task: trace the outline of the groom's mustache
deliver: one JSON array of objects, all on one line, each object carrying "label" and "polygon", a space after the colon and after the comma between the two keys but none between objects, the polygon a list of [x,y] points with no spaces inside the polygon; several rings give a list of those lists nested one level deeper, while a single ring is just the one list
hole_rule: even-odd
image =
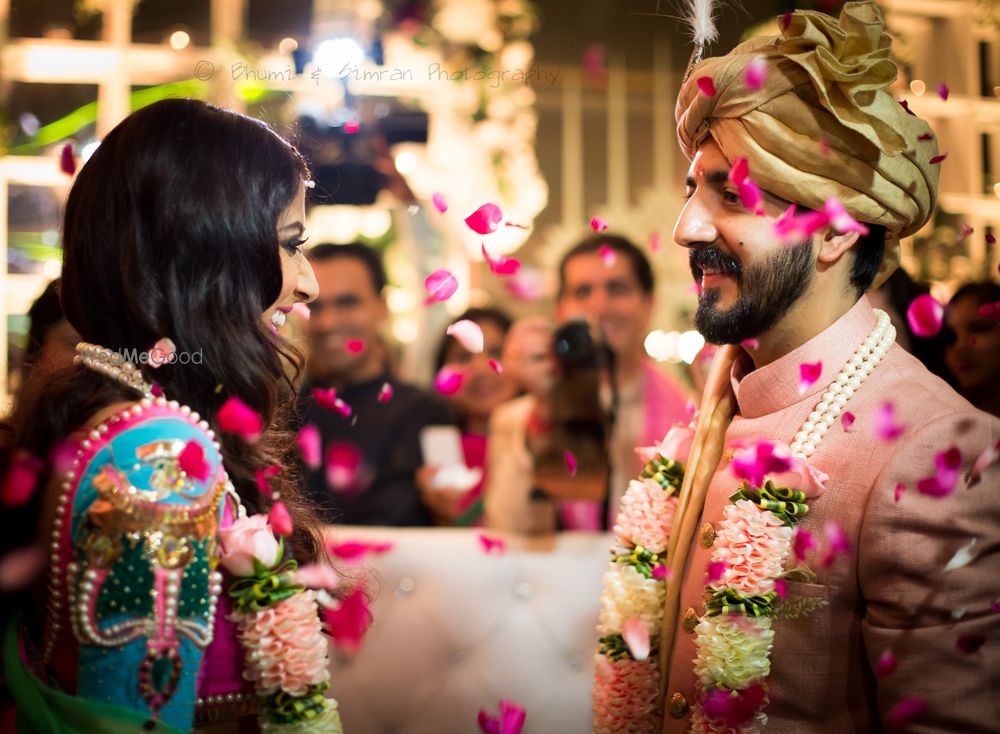
[{"label": "groom's mustache", "polygon": [[741,268],[738,261],[715,246],[707,246],[690,250],[689,263],[692,274],[696,281],[700,281],[705,269],[719,272],[723,274],[733,276],[738,282],[741,277]]}]

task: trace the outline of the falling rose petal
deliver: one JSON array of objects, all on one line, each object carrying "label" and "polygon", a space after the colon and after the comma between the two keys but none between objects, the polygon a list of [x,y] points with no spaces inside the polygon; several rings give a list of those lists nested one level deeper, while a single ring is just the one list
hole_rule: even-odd
[{"label": "falling rose petal", "polygon": [[300,567],[295,572],[295,581],[300,584],[310,589],[336,590],[340,585],[341,579],[331,567],[325,563],[311,563]]},{"label": "falling rose petal", "polygon": [[326,482],[331,489],[337,492],[348,492],[357,489],[358,479],[361,469],[362,457],[358,448],[352,444],[337,442],[329,445],[326,450],[325,471]]},{"label": "falling rose petal", "polygon": [[730,470],[736,478],[746,480],[752,487],[760,487],[766,475],[784,472],[792,467],[792,456],[788,447],[782,444],[768,441],[758,441],[752,445],[735,451],[730,466]]},{"label": "falling rose petal", "polygon": [[447,300],[453,296],[457,289],[458,285],[457,281],[450,271],[444,269],[440,269],[430,274],[424,281],[424,286],[428,296],[425,301],[425,305],[434,302],[442,302]]},{"label": "falling rose petal", "polygon": [[876,410],[873,417],[874,429],[874,435],[881,440],[889,442],[897,439],[903,432],[903,427],[896,422],[894,408],[892,402],[884,402]]},{"label": "falling rose petal", "polygon": [[698,404],[693,400],[688,400],[686,404],[685,409],[688,415],[693,418],[697,414],[698,408]]},{"label": "falling rose petal", "polygon": [[962,458],[960,451],[954,446],[945,451],[937,453],[935,457],[936,472],[934,476],[921,479],[917,481],[917,490],[922,494],[935,497],[944,497],[950,495],[955,489],[961,468]]},{"label": "falling rose petal", "polygon": [[0,592],[11,592],[31,586],[44,572],[46,568],[47,556],[43,547],[32,545],[10,551],[0,559]]},{"label": "falling rose petal", "polygon": [[348,653],[356,653],[373,618],[369,608],[364,588],[358,585],[352,592],[342,599],[336,607],[327,607],[321,614],[327,632],[333,640],[336,646]]},{"label": "falling rose petal", "polygon": [[851,549],[850,543],[844,531],[839,524],[831,520],[826,522],[824,526],[824,533],[826,540],[825,549],[821,559],[821,565],[825,568],[831,566],[839,556],[848,554]]},{"label": "falling rose petal", "polygon": [[272,497],[272,491],[269,484],[270,478],[279,474],[281,470],[280,466],[272,465],[265,468],[255,470],[255,479],[258,490],[265,497]]},{"label": "falling rose petal", "polygon": [[759,341],[754,338],[749,338],[741,341],[741,346],[748,350],[756,350],[759,346]]},{"label": "falling rose petal", "polygon": [[767,77],[767,65],[763,58],[755,57],[749,63],[744,71],[743,80],[747,89],[755,91],[759,90],[763,87]]},{"label": "falling rose petal", "polygon": [[791,24],[792,16],[792,11],[787,11],[782,15],[781,20],[781,27],[782,31],[787,31]]},{"label": "falling rose petal", "polygon": [[904,99],[896,97],[896,100],[903,108],[906,112],[908,114],[912,116],[916,116],[914,112],[910,109],[908,101]]},{"label": "falling rose petal", "polygon": [[728,729],[741,730],[764,704],[766,697],[766,693],[763,687],[757,682],[742,690],[732,691],[725,689],[713,688],[705,693],[703,701],[703,710],[706,717],[722,721]]},{"label": "falling rose petal", "polygon": [[897,504],[899,502],[905,490],[905,484],[901,482],[896,484],[894,491],[894,500]]},{"label": "falling rose petal", "polygon": [[39,477],[45,469],[44,462],[26,451],[18,449],[13,455],[6,475],[0,487],[0,503],[8,507],[19,507],[25,505],[34,495],[38,482]]},{"label": "falling rose petal", "polygon": [[725,561],[713,561],[708,564],[706,574],[706,584],[713,584],[719,581],[724,575],[727,567]]},{"label": "falling rose petal", "polygon": [[648,658],[650,651],[650,634],[648,624],[641,619],[633,617],[628,619],[624,624],[622,630],[622,636],[633,658],[638,661],[642,661]]},{"label": "falling rose petal", "polygon": [[477,715],[477,723],[480,729],[483,734],[500,734],[500,722],[499,717],[493,717],[487,709],[481,708]]},{"label": "falling rose petal", "polygon": [[567,471],[570,477],[575,477],[577,472],[578,467],[576,458],[572,451],[568,450],[565,450],[563,455]]},{"label": "falling rose petal", "polygon": [[665,580],[671,578],[671,570],[662,564],[654,566],[651,573],[653,578],[659,580]]},{"label": "falling rose petal", "polygon": [[505,290],[518,300],[527,301],[536,301],[545,295],[547,291],[545,276],[538,269],[525,267],[504,283]]},{"label": "falling rose petal", "polygon": [[[155,397],[164,397],[164,392],[162,387],[157,383],[153,383],[151,386],[151,394]],[[222,390],[218,390],[215,392],[219,392]],[[221,384],[219,387],[221,388]]]},{"label": "falling rose petal", "polygon": [[937,93],[942,100],[947,101],[949,94],[949,87],[944,83],[940,83],[937,89]]},{"label": "falling rose petal", "polygon": [[598,249],[598,253],[605,267],[612,267],[616,260],[617,254],[614,248],[607,244],[603,244]]},{"label": "falling rose petal", "polygon": [[987,318],[992,318],[995,311],[994,304],[987,303],[982,305],[978,309],[978,315]]},{"label": "falling rose petal", "polygon": [[291,535],[293,531],[293,525],[291,517],[284,503],[279,501],[274,503],[269,513],[268,518],[270,526],[278,535],[287,536]]},{"label": "falling rose petal", "polygon": [[370,555],[380,555],[390,552],[394,547],[394,542],[373,542],[362,540],[350,540],[341,542],[331,542],[327,544],[327,550],[332,556],[348,562],[358,562]]},{"label": "falling rose petal", "polygon": [[929,161],[930,164],[938,164],[945,160],[948,155],[947,150],[946,152],[932,157]]},{"label": "falling rose petal", "polygon": [[500,716],[493,717],[487,709],[480,709],[477,715],[477,722],[483,734],[520,734],[523,728],[526,717],[525,709],[508,700],[500,700]]},{"label": "falling rose petal", "polygon": [[441,394],[447,396],[455,394],[461,387],[463,382],[464,376],[461,371],[446,365],[439,371],[435,377],[434,384],[436,390]]},{"label": "falling rose petal", "polygon": [[963,653],[968,654],[973,654],[980,649],[986,640],[986,636],[980,633],[964,633],[957,638],[956,643],[957,649]]},{"label": "falling rose petal", "polygon": [[883,677],[892,674],[897,669],[898,663],[896,656],[891,650],[884,650],[880,656],[875,666],[874,671],[876,676]]},{"label": "falling rose petal", "polygon": [[934,139],[934,135],[931,133],[922,133],[916,137],[918,141],[928,141]]},{"label": "falling rose petal", "polygon": [[604,231],[608,229],[608,225],[607,221],[603,218],[598,216],[594,216],[590,221],[590,226],[593,231],[599,232]]},{"label": "falling rose petal", "polygon": [[800,375],[798,387],[799,395],[803,394],[818,380],[822,373],[822,361],[818,361],[814,363],[800,363],[799,368]]},{"label": "falling rose petal", "polygon": [[292,312],[302,319],[308,321],[311,316],[311,311],[306,303],[299,301],[292,306]]},{"label": "falling rose petal", "polygon": [[493,258],[486,249],[484,242],[482,245],[482,253],[492,273],[503,276],[517,274],[521,268],[521,262],[517,259],[501,255]]},{"label": "falling rose petal", "polygon": [[337,399],[336,390],[333,388],[324,389],[320,388],[313,388],[312,392],[312,396],[316,404],[325,409],[333,411],[337,410],[336,403]]},{"label": "falling rose petal", "polygon": [[151,369],[157,369],[168,363],[170,359],[176,352],[176,347],[173,341],[167,337],[163,337],[157,341],[148,353],[148,364]]},{"label": "falling rose petal", "polygon": [[257,441],[263,429],[263,422],[259,414],[237,397],[232,396],[227,399],[218,412],[216,416],[219,427],[223,431],[239,435],[248,441]]},{"label": "falling rose petal", "polygon": [[178,464],[181,470],[191,477],[200,481],[204,481],[208,479],[210,469],[209,465],[205,460],[205,453],[200,443],[194,440],[190,440],[186,444],[178,456]]},{"label": "falling rose petal", "polygon": [[907,308],[907,321],[911,329],[916,336],[924,338],[933,337],[940,333],[942,327],[944,314],[944,306],[929,294],[922,294],[914,299]]},{"label": "falling rose petal", "polygon": [[787,587],[786,582],[782,579],[779,578],[774,580],[774,588],[778,599],[785,600],[787,597]]},{"label": "falling rose petal", "polygon": [[733,183],[738,184],[746,180],[749,175],[749,164],[747,159],[742,157],[737,157],[734,160],[729,173],[729,178]]},{"label": "falling rose petal", "polygon": [[854,414],[846,410],[842,415],[841,419],[842,427],[845,433],[850,432],[856,420]]},{"label": "falling rose petal", "polygon": [[604,48],[601,44],[592,44],[585,49],[582,55],[582,64],[585,79],[590,87],[596,90],[602,90],[606,87],[608,79],[608,71],[606,67],[606,52]]},{"label": "falling rose petal", "polygon": [[59,161],[60,169],[64,174],[71,176],[76,172],[76,161],[73,144],[67,143],[60,148]]},{"label": "falling rose petal", "polygon": [[811,532],[803,528],[797,527],[794,532],[793,539],[793,546],[796,562],[800,562],[804,560],[807,551],[817,548],[817,544]]},{"label": "falling rose petal", "polygon": [[995,614],[1000,613],[1000,600],[991,600],[991,612]]},{"label": "falling rose petal", "polygon": [[311,470],[317,470],[321,465],[322,453],[321,438],[319,430],[317,426],[310,424],[305,426],[297,433],[296,442],[301,455],[306,466]]},{"label": "falling rose petal", "polygon": [[468,319],[462,319],[448,326],[446,330],[446,334],[456,339],[463,348],[472,353],[477,354],[482,352],[484,348],[484,335],[481,327],[476,323]]},{"label": "falling rose petal", "polygon": [[971,487],[978,483],[981,475],[984,470],[1000,458],[1000,441],[997,445],[988,447],[982,451],[973,464],[965,478],[966,483]]},{"label": "falling rose petal", "polygon": [[334,410],[339,413],[344,417],[348,417],[352,414],[352,410],[351,406],[344,401],[339,397],[334,400]]},{"label": "falling rose petal", "polygon": [[381,387],[376,400],[380,403],[388,403],[392,398],[394,393],[392,385],[386,381]]},{"label": "falling rose petal", "polygon": [[432,197],[432,202],[436,210],[440,213],[445,213],[448,209],[447,203],[443,195],[438,192],[433,192]]},{"label": "falling rose petal", "polygon": [[927,703],[924,699],[913,696],[909,696],[902,699],[890,708],[886,715],[886,723],[888,731],[893,731],[902,730],[910,723],[924,714],[927,709]]},{"label": "falling rose petal", "polygon": [[345,344],[345,347],[347,351],[353,354],[358,354],[364,351],[366,347],[365,341],[358,339],[348,339]]},{"label": "falling rose petal", "polygon": [[959,235],[958,242],[960,242],[964,240],[974,233],[974,228],[967,223],[963,222],[961,226],[961,230]]},{"label": "falling rose petal", "polygon": [[973,560],[973,556],[972,552],[977,542],[978,538],[973,538],[967,545],[960,547],[944,567],[944,572],[955,570],[966,566]]},{"label": "falling rose petal", "polygon": [[503,374],[503,367],[501,363],[494,359],[489,359],[488,363],[491,369],[498,374]]},{"label": "falling rose petal", "polygon": [[988,243],[992,245],[992,244],[996,244],[996,239],[994,235],[988,233],[985,238]]},{"label": "falling rose petal", "polygon": [[837,232],[842,233],[846,233],[855,232],[861,235],[866,235],[870,232],[867,227],[853,218],[847,211],[842,202],[836,197],[829,197],[824,204],[824,212],[828,217],[830,223]]},{"label": "falling rose petal", "polygon": [[819,147],[821,156],[825,158],[829,157],[830,151],[830,145],[825,136],[821,136],[819,143]]},{"label": "falling rose petal", "polygon": [[505,552],[505,542],[503,539],[490,537],[480,532],[477,537],[480,544],[485,553],[489,554],[495,550],[499,556]]},{"label": "falling rose petal", "polygon": [[485,203],[463,220],[470,229],[478,234],[483,235],[491,234],[496,231],[497,227],[503,218],[502,212],[497,205],[490,203]]},{"label": "falling rose petal", "polygon": [[649,238],[649,243],[650,251],[654,254],[658,254],[661,250],[663,245],[661,237],[658,232],[653,232]]},{"label": "falling rose petal", "polygon": [[702,76],[695,81],[700,93],[707,97],[712,97],[716,96],[716,90],[713,79],[707,76]]},{"label": "falling rose petal", "polygon": [[747,209],[753,210],[756,216],[763,216],[765,212],[763,205],[763,195],[758,185],[752,179],[748,178],[738,184],[737,189],[742,205]]}]

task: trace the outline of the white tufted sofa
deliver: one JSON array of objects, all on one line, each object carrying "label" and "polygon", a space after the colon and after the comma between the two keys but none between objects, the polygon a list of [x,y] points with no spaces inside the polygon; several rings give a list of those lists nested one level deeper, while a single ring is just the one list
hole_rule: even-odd
[{"label": "white tufted sofa", "polygon": [[333,531],[338,540],[362,539],[395,543],[392,552],[365,561],[373,575],[374,623],[359,652],[352,657],[332,650],[332,692],[339,701],[346,734],[472,734],[479,731],[476,712],[485,707],[497,714],[499,699],[509,699],[526,708],[525,734],[585,734],[591,731],[590,695],[601,579],[607,563],[610,536],[596,533],[565,533],[555,536],[528,538],[485,531],[488,536],[505,540],[506,553],[486,555],[478,539],[479,529],[413,529],[340,527]]}]

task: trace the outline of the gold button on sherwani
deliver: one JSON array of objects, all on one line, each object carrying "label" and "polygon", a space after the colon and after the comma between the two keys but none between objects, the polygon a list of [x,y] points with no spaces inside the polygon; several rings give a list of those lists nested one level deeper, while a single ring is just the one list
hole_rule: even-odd
[{"label": "gold button on sherwani", "polygon": [[682,718],[687,713],[689,706],[685,696],[679,692],[674,692],[670,697],[668,704],[668,711],[671,717],[678,719]]},{"label": "gold button on sherwani", "polygon": [[683,614],[683,628],[689,633],[693,633],[695,630],[698,623],[698,616],[694,609],[689,607]]},{"label": "gold button on sherwani", "polygon": [[700,538],[700,543],[705,548],[711,548],[714,543],[716,536],[716,531],[711,523],[706,523],[701,527]]}]

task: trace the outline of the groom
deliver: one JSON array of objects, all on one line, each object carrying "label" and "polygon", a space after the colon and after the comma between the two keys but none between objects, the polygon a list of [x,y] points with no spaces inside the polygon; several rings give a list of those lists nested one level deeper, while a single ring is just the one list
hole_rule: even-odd
[{"label": "groom", "polygon": [[[672,569],[660,641],[663,732],[722,731],[721,721],[755,732],[766,714],[766,732],[865,732],[896,728],[917,732],[987,732],[1000,725],[1000,471],[996,460],[969,481],[971,465],[1000,439],[1000,421],[977,410],[898,346],[863,295],[898,264],[898,238],[916,232],[932,216],[938,181],[937,145],[929,126],[894,100],[888,88],[896,74],[881,14],[873,2],[847,2],[840,19],[801,10],[785,17],[781,37],[749,40],[727,55],[699,63],[682,87],[677,104],[679,141],[689,160],[687,202],[674,228],[674,240],[689,251],[691,272],[701,289],[695,323],[707,340],[721,345],[698,417],[698,428],[671,540]],[[732,470],[763,441],[784,443],[829,478],[794,531],[796,558],[786,558],[776,572],[754,558],[758,530],[743,528],[741,536],[719,537],[742,480]],[[736,573],[775,575],[781,610],[769,621],[774,640],[755,646],[738,635],[753,625],[752,615],[708,616],[706,578],[718,586]],[[733,639],[724,639],[712,620],[732,621]],[[747,81],[750,62],[762,83]]]}]

